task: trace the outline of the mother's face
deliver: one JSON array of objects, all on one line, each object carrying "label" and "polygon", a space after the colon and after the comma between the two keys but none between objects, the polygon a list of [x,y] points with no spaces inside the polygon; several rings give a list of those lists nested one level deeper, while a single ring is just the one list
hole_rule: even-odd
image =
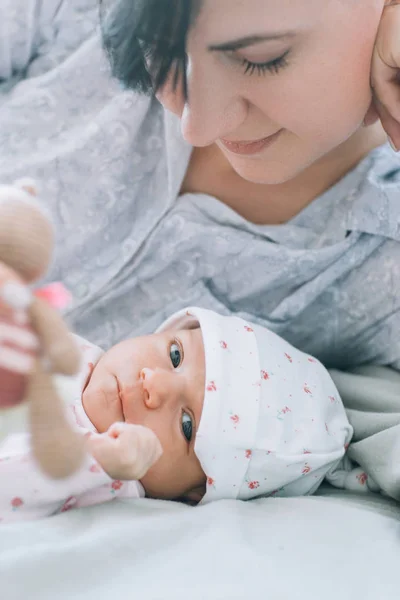
[{"label": "mother's face", "polygon": [[[199,147],[217,143],[237,173],[247,180],[262,183],[280,183],[288,180],[344,142],[360,127],[371,101],[370,68],[373,46],[385,0],[203,0],[201,12],[189,36],[187,76],[189,99],[186,103],[178,88],[175,94],[168,83],[158,96],[163,105],[181,117],[183,137],[191,144]],[[267,137],[280,132],[273,143],[252,155],[237,154],[238,146],[222,142],[252,141]]]}]

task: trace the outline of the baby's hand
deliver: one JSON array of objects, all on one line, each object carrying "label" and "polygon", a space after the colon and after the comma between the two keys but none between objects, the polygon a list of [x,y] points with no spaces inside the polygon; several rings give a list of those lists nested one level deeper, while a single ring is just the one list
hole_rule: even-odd
[{"label": "baby's hand", "polygon": [[104,434],[92,434],[88,439],[88,450],[112,479],[127,480],[140,480],[161,456],[163,451],[160,442],[152,430],[143,426],[119,422],[113,424]]}]

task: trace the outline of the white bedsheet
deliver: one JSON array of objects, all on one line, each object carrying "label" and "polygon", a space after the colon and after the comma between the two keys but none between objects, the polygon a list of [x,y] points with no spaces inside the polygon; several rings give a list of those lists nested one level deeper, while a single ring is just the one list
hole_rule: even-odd
[{"label": "white bedsheet", "polygon": [[[378,495],[353,495],[324,486],[315,497],[288,499],[267,499],[245,503],[225,501],[194,508],[175,503],[149,500],[115,501],[101,506],[77,510],[36,522],[0,526],[0,600],[112,600],[116,598],[148,600],[236,600],[254,597],[269,600],[397,600],[400,596],[398,573],[400,561],[400,504]],[[391,381],[395,375],[372,369],[364,374],[370,381],[348,374],[341,383],[342,393],[367,397],[371,389],[377,389],[383,407],[396,398]],[[23,409],[11,420],[5,420],[6,429],[23,428]]]},{"label": "white bedsheet", "polygon": [[201,600],[262,598],[274,600],[314,600],[399,599],[400,509],[395,504],[382,498],[353,497],[339,493],[328,497],[259,500],[249,503],[223,501],[203,507],[192,508],[174,503],[148,500],[121,501],[68,513],[42,521],[0,527],[0,596],[2,600],[109,600],[117,598],[163,600]]}]

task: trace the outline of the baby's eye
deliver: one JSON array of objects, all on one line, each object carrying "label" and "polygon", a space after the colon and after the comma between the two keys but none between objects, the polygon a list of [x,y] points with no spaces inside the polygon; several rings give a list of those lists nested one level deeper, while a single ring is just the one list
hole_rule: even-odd
[{"label": "baby's eye", "polygon": [[183,358],[183,353],[180,346],[177,342],[173,342],[170,347],[170,356],[172,364],[175,369],[177,368],[181,365]]},{"label": "baby's eye", "polygon": [[185,437],[188,442],[190,442],[192,438],[193,428],[192,419],[191,417],[188,413],[184,412],[182,414],[182,430]]}]

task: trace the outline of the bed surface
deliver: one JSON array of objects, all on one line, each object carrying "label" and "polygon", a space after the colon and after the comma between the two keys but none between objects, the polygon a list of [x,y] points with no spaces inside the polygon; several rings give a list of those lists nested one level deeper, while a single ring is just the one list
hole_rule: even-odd
[{"label": "bed surface", "polygon": [[69,512],[43,521],[2,526],[0,532],[0,564],[1,598],[5,600],[82,600],[103,600],[120,597],[158,600],[243,599],[257,597],[274,599],[345,600],[382,598],[388,600],[399,598],[397,575],[400,555],[400,509],[395,503],[378,496],[354,496],[344,493],[323,490],[321,496],[304,498],[259,500],[247,503],[225,501],[194,508],[174,503],[148,500],[116,501],[105,505]]}]

